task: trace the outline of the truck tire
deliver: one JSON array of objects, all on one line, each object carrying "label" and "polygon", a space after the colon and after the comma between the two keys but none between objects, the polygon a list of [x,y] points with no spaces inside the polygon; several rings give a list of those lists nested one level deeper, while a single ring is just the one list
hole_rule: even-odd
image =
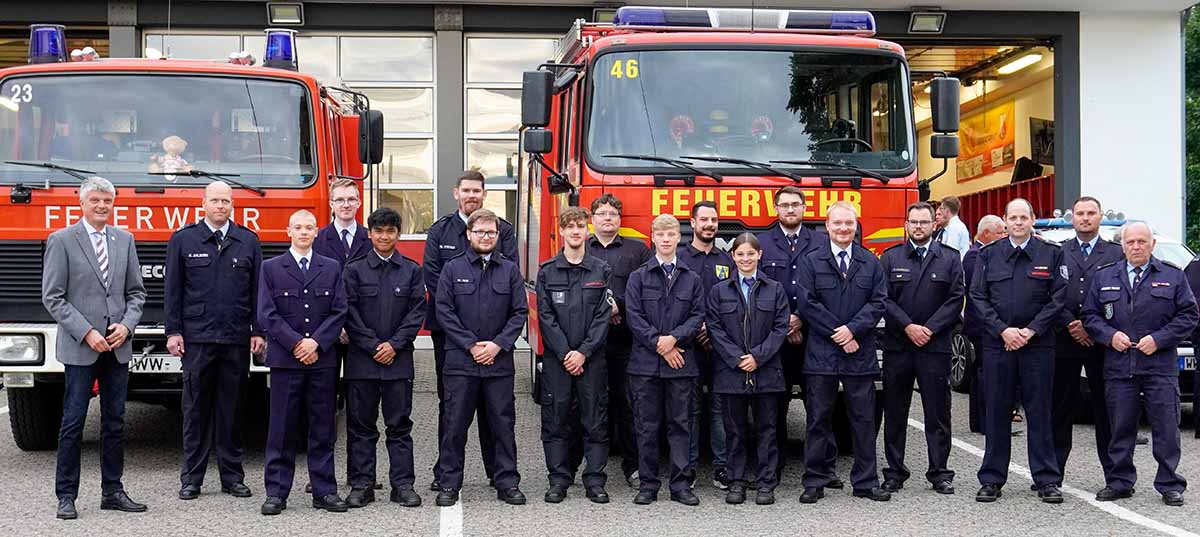
[{"label": "truck tire", "polygon": [[32,388],[7,388],[10,420],[14,440],[19,449],[26,451],[54,450],[57,446],[57,439],[62,419],[62,386],[57,384],[39,384]]}]

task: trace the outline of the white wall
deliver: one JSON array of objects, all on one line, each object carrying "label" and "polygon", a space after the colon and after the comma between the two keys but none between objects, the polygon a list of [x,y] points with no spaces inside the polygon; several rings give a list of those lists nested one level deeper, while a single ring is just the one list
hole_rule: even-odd
[{"label": "white wall", "polygon": [[1081,193],[1101,199],[1105,206],[1122,210],[1131,217],[1148,220],[1164,233],[1181,238],[1184,227],[1182,48],[1180,15],[1174,12],[1144,13],[1085,13],[1080,13],[1081,137]]}]

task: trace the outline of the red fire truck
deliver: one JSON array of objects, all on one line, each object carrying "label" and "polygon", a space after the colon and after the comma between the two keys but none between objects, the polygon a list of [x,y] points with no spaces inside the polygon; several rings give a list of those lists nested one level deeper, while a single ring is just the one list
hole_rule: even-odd
[{"label": "red fire truck", "polygon": [[[721,217],[718,244],[724,248],[738,232],[766,230],[777,220],[771,195],[783,185],[799,185],[808,201],[804,225],[821,228],[830,204],[846,200],[860,208],[861,242],[877,254],[903,239],[904,207],[928,196],[927,181],[918,179],[910,72],[901,46],[873,38],[876,23],[870,12],[631,7],[619,8],[612,23],[577,22],[559,42],[553,59],[523,78],[522,119],[523,162],[517,219],[521,262],[531,294],[540,262],[558,253],[556,216],[562,207],[588,204],[606,192],[623,201],[622,235],[645,240],[653,217],[666,212],[680,218],[686,240],[691,205],[704,199],[716,202]],[[958,81],[943,75],[930,79],[934,120],[933,157],[946,159],[957,155]],[[536,311],[530,310],[529,340],[539,354]]]},{"label": "red fire truck", "polygon": [[[253,66],[245,53],[231,54],[229,62],[158,59],[96,59],[90,54],[73,54],[68,62],[62,26],[36,24],[31,30],[29,65],[0,70],[0,253],[0,369],[7,392],[14,441],[23,450],[54,448],[62,410],[63,366],[54,358],[56,326],[41,303],[42,256],[47,235],[80,219],[78,183],[89,175],[101,175],[118,186],[112,224],[133,232],[148,295],[142,320],[134,334],[129,399],[178,404],[180,360],[167,352],[163,330],[163,279],[167,242],[173,231],[202,218],[201,189],[216,178],[235,187],[235,221],[259,233],[265,259],[287,250],[286,220],[295,209],[310,209],[323,224],[329,220],[328,184],[339,177],[364,178],[364,163],[378,163],[382,155],[382,117],[360,93],[327,85],[297,70],[294,30],[268,30],[264,67]],[[253,365],[251,386],[265,387],[265,368]]]}]

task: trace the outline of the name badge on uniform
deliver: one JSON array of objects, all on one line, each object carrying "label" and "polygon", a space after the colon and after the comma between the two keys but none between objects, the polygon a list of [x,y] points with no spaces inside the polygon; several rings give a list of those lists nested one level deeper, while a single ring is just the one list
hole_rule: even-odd
[{"label": "name badge on uniform", "polygon": [[1151,282],[1151,286],[1152,288],[1163,287],[1168,287],[1171,285],[1170,282]]},{"label": "name badge on uniform", "polygon": [[448,250],[455,250],[458,248],[454,245],[450,244],[439,244],[439,249]]},{"label": "name badge on uniform", "polygon": [[1100,291],[1120,291],[1122,287],[1116,286],[1108,286],[1104,287],[1101,287]]},{"label": "name badge on uniform", "polygon": [[551,294],[553,303],[561,305],[566,303],[566,291],[552,291]]},{"label": "name badge on uniform", "polygon": [[715,265],[714,268],[715,276],[720,280],[727,279],[730,274],[730,267],[722,265]]},{"label": "name badge on uniform", "polygon": [[208,258],[209,254],[206,252],[192,252],[194,253],[190,253],[186,256],[189,258]]},{"label": "name badge on uniform", "polygon": [[467,278],[456,278],[454,283],[471,283],[471,279]]},{"label": "name badge on uniform", "polygon": [[1110,320],[1113,318],[1114,312],[1114,308],[1113,303],[1105,303],[1104,313],[1105,319]]}]

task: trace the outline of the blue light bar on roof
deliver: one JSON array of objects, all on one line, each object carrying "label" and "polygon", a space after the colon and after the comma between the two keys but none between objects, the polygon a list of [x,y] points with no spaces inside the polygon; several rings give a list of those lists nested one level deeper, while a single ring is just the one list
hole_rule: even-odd
[{"label": "blue light bar on roof", "polygon": [[45,24],[32,24],[30,28],[30,40],[28,52],[28,63],[34,64],[66,62],[65,29],[63,25]]},{"label": "blue light bar on roof", "polygon": [[267,67],[279,68],[294,71],[298,71],[298,62],[295,44],[296,30],[271,28],[266,30],[266,47],[263,65]]},{"label": "blue light bar on roof", "polygon": [[618,9],[614,18],[614,25],[619,26],[687,28],[737,29],[807,33],[829,33],[859,35],[874,35],[876,27],[873,15],[866,11],[791,10],[754,9],[682,8],[627,6]]}]

